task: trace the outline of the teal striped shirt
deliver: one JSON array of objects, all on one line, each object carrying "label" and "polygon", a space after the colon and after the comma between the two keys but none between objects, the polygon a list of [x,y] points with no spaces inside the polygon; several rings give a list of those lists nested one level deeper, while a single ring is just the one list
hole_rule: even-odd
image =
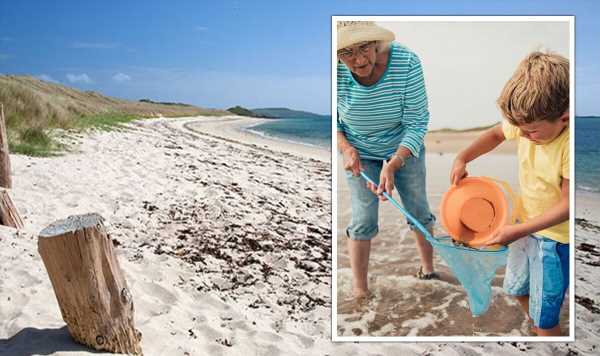
[{"label": "teal striped shirt", "polygon": [[391,43],[390,54],[386,70],[378,82],[370,86],[364,86],[356,81],[347,67],[342,63],[338,63],[337,70],[337,130],[342,131],[347,139],[358,151],[361,158],[381,160],[390,158],[400,146],[407,147],[416,158],[423,146],[423,138],[426,133],[429,120],[428,104],[421,64],[417,55],[408,49],[396,43]]}]

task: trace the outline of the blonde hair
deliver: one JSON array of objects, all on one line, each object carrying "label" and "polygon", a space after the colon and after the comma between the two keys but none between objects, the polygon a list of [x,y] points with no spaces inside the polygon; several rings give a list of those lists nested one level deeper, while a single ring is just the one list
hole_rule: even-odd
[{"label": "blonde hair", "polygon": [[569,108],[569,60],[557,54],[537,51],[530,54],[520,62],[519,66],[504,87],[497,101],[499,107],[504,117],[513,125],[519,125],[543,120],[554,121],[561,117]]}]

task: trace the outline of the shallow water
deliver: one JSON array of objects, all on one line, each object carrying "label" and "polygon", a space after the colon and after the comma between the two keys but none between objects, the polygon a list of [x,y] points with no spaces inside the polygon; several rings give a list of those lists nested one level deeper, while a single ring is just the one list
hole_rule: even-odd
[{"label": "shallow water", "polygon": [[[422,281],[414,277],[419,267],[419,259],[412,233],[408,229],[400,212],[387,203],[380,204],[380,234],[373,240],[369,269],[369,285],[374,297],[365,305],[357,306],[351,294],[351,274],[344,230],[350,218],[349,198],[344,178],[338,183],[338,219],[337,242],[338,246],[337,295],[337,332],[339,336],[501,336],[509,335],[520,336],[530,336],[530,326],[517,301],[505,295],[502,289],[504,268],[500,268],[492,283],[493,295],[489,310],[477,319],[471,316],[465,291],[440,257],[436,256],[434,262],[441,279],[437,280]],[[453,156],[428,155],[428,192],[431,209],[438,216],[438,207],[443,193],[448,187],[447,176]],[[505,169],[512,164],[514,158],[510,156],[494,156],[493,160],[481,162],[471,168],[472,174],[484,174],[502,178],[516,187],[516,172]],[[568,333],[568,299],[562,309],[561,326]],[[446,234],[438,223],[434,235]],[[342,177],[340,165],[338,167],[338,177]]]},{"label": "shallow water", "polygon": [[331,119],[326,117],[320,118],[307,118],[297,117],[299,118],[272,119],[246,129],[256,134],[296,143],[326,148],[331,147]]}]

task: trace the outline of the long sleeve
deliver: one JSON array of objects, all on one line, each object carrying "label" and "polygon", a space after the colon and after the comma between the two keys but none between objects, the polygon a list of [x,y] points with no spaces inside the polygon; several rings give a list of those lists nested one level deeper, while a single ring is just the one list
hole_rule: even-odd
[{"label": "long sleeve", "polygon": [[339,116],[339,112],[337,115],[336,124],[337,128],[337,132],[344,132],[344,128],[342,122],[341,123]]},{"label": "long sleeve", "polygon": [[410,150],[413,156],[417,157],[423,145],[423,140],[427,130],[430,115],[428,109],[428,105],[423,73],[421,63],[417,55],[411,56],[409,72],[407,79],[404,103],[404,110],[403,123],[407,129],[405,135],[400,144]]}]

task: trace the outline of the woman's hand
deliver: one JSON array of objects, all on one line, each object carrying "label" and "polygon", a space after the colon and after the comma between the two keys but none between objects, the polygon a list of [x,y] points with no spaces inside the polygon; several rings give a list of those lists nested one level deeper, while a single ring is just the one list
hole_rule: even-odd
[{"label": "woman's hand", "polygon": [[342,150],[344,169],[352,172],[353,175],[356,176],[360,175],[362,168],[358,151],[353,146],[349,145],[344,149]]},{"label": "woman's hand", "polygon": [[457,157],[454,161],[453,166],[451,170],[450,177],[450,181],[452,185],[456,185],[464,178],[468,176],[468,172],[466,170],[466,165],[465,161]]},{"label": "woman's hand", "polygon": [[380,175],[379,186],[369,183],[367,183],[367,187],[375,194],[379,197],[381,201],[386,201],[387,199],[383,194],[384,191],[391,195],[394,188],[394,176],[396,171],[402,167],[397,165],[394,159],[389,162],[384,162]]}]

